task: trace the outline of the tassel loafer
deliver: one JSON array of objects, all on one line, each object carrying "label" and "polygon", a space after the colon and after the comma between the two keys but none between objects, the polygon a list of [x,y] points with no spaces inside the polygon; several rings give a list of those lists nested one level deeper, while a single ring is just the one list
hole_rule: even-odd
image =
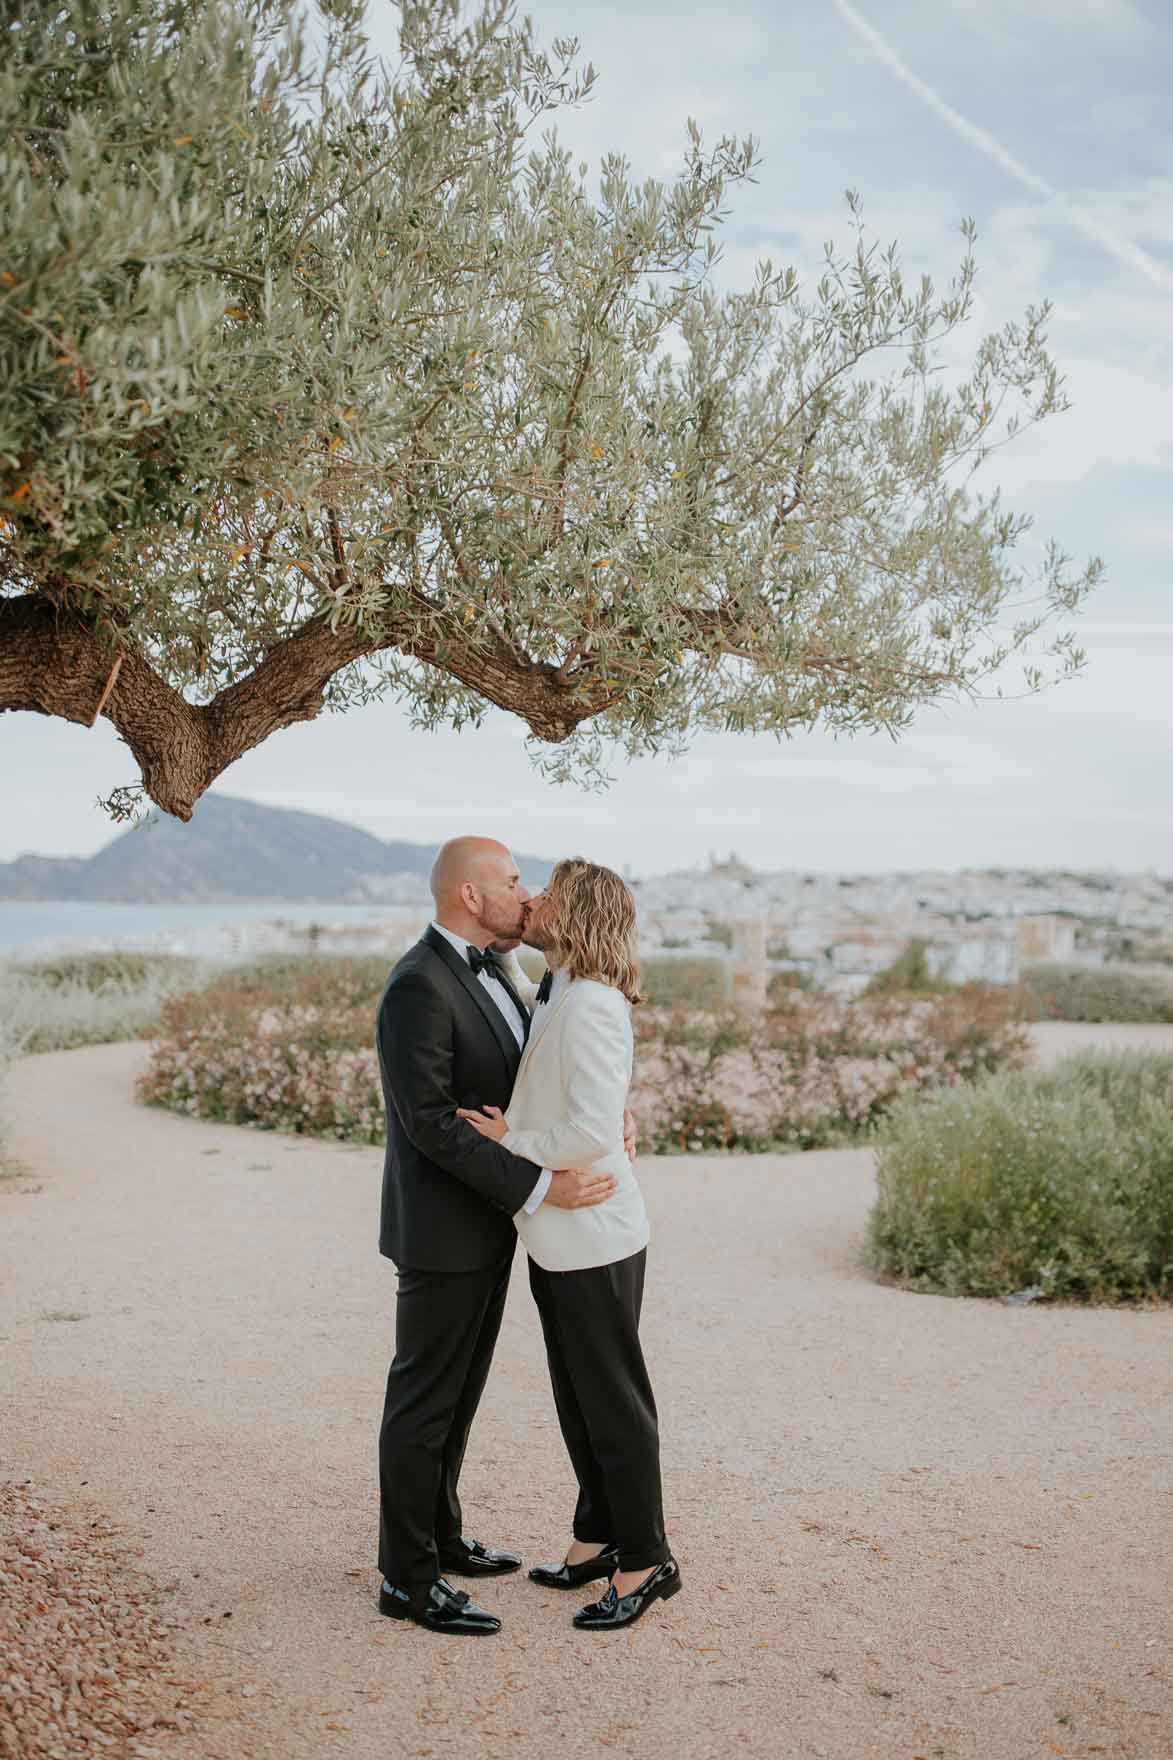
[{"label": "tassel loafer", "polygon": [[392,1618],[412,1621],[429,1630],[457,1635],[490,1635],[500,1632],[501,1620],[473,1603],[467,1594],[456,1590],[441,1577],[430,1585],[426,1601],[422,1608],[415,1605],[407,1592],[384,1581],[381,1586],[378,1604],[380,1613]]},{"label": "tassel loafer", "polygon": [[479,1542],[460,1539],[439,1554],[440,1570],[463,1575],[480,1577],[507,1574],[519,1569],[523,1560],[517,1553],[484,1546]]},{"label": "tassel loafer", "polygon": [[573,1626],[583,1630],[610,1630],[628,1626],[640,1618],[655,1601],[669,1599],[681,1589],[682,1583],[678,1565],[671,1556],[653,1572],[638,1588],[623,1596],[618,1595],[612,1583],[598,1602],[586,1605],[573,1617]]},{"label": "tassel loafer", "polygon": [[604,1577],[609,1578],[618,1568],[618,1549],[611,1546],[595,1557],[575,1564],[564,1562],[560,1565],[539,1564],[528,1571],[529,1579],[540,1586],[563,1590],[574,1589]]}]

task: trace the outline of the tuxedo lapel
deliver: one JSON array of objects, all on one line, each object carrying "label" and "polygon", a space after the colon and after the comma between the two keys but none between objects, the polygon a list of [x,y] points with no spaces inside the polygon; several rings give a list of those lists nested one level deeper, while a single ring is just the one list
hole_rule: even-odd
[{"label": "tuxedo lapel", "polygon": [[[429,926],[423,937],[424,942],[455,976],[490,1028],[504,1056],[511,1079],[516,1075],[521,1054],[518,1045],[503,1016],[472,970],[466,959],[461,957],[448,941]],[[522,1020],[527,1019],[523,1011]]]}]

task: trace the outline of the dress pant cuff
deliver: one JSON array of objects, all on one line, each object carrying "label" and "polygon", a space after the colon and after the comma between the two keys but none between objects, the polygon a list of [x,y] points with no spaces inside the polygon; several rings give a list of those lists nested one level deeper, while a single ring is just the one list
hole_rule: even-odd
[{"label": "dress pant cuff", "polygon": [[436,1573],[425,1578],[408,1579],[386,1571],[380,1571],[384,1581],[407,1595],[415,1611],[422,1612],[426,1606],[431,1587],[442,1573],[438,1568]]},{"label": "dress pant cuff", "polygon": [[666,1562],[671,1556],[671,1550],[666,1541],[660,1546],[641,1549],[620,1549],[618,1568],[620,1572],[629,1572],[652,1569]]}]

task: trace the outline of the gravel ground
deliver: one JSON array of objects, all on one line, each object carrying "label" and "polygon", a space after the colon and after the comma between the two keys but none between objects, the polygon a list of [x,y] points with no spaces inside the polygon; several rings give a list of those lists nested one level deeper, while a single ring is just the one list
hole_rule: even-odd
[{"label": "gravel ground", "polygon": [[6,1760],[60,1760],[104,1754],[156,1760],[170,1750],[160,1744],[170,1733],[187,1730],[225,1713],[212,1682],[183,1676],[173,1652],[172,1634],[179,1621],[160,1612],[161,1592],[129,1560],[142,1549],[119,1544],[117,1530],[98,1516],[86,1521],[36,1497],[26,1484],[0,1484],[0,1653],[5,1663],[0,1688],[0,1755]]},{"label": "gravel ground", "polygon": [[[1010,1308],[883,1289],[860,1269],[857,1249],[874,1185],[868,1152],[647,1161],[641,1169],[655,1231],[644,1333],[662,1410],[668,1520],[686,1591],[627,1634],[591,1639],[568,1626],[576,1600],[509,1578],[479,1593],[507,1622],[501,1638],[469,1645],[380,1620],[375,1610],[373,1451],[390,1338],[394,1275],[374,1251],[380,1153],[189,1122],[134,1106],[131,1085],[144,1048],[114,1045],[22,1062],[6,1102],[17,1174],[0,1188],[0,1340],[7,1368],[0,1478],[6,1479],[4,1644],[15,1662],[6,1756],[66,1754],[68,1669],[92,1731],[86,1752],[186,1760],[536,1759],[551,1752],[708,1760],[738,1752],[794,1760],[1047,1760],[1051,1754],[1157,1760],[1173,1757],[1169,1640],[1173,1554],[1169,1465],[1173,1315],[1167,1311]],[[525,1279],[518,1274],[464,1477],[469,1534],[548,1558],[562,1546],[571,1496]],[[23,1667],[48,1693],[49,1718],[19,1702]],[[1118,1031],[1042,1028],[1044,1049]],[[1140,1029],[1143,1042],[1173,1044],[1173,1032]]]}]

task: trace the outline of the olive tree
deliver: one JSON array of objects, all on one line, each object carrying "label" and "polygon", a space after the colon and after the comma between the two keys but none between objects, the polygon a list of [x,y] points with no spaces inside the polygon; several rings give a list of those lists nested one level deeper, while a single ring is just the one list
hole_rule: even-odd
[{"label": "olive tree", "polygon": [[0,82],[0,352],[0,708],[114,724],[140,768],[138,790],[181,819],[227,765],[285,725],[391,691],[427,726],[468,723],[494,703],[524,719],[554,775],[589,772],[603,753],[678,747],[695,728],[900,730],[923,704],[975,689],[1018,653],[1031,689],[1082,660],[1055,617],[1076,607],[1097,576],[1052,546],[1023,563],[1028,522],[971,481],[993,446],[1065,406],[1039,308],[978,343],[965,373],[942,373],[941,349],[972,313],[972,226],[950,286],[905,282],[897,250],[869,242],[850,194],[851,248],[829,252],[816,286],[765,262],[741,291],[719,286],[717,238],[730,195],[756,166],[751,140],[705,145],[690,123],[675,182],[638,181],[617,154],[592,176],[559,146],[548,119],[592,86],[569,41],[542,52],[505,0],[489,0],[469,23],[454,0],[403,0],[397,64],[374,54],[359,0],[333,0],[308,24],[280,0],[16,0],[8,15]]}]

